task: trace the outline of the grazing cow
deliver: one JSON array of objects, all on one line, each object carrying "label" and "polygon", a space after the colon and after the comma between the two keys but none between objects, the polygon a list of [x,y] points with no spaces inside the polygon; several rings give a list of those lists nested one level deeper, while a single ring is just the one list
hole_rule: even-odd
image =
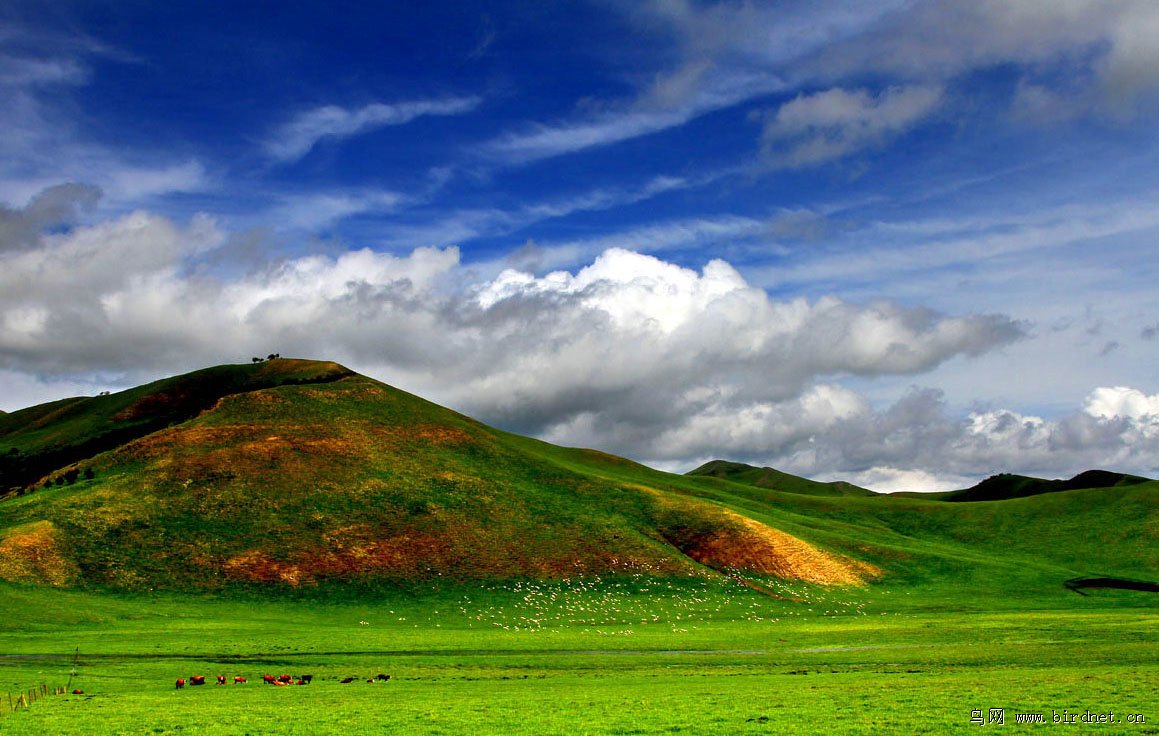
[{"label": "grazing cow", "polygon": [[74,689],[71,694],[77,695],[84,694],[84,691],[80,689]]},{"label": "grazing cow", "polygon": [[293,681],[293,677],[288,674],[282,674],[276,679],[280,682],[285,683],[289,683]]},{"label": "grazing cow", "polygon": [[374,683],[375,681],[375,679],[373,678],[369,678],[365,681],[368,683]]},{"label": "grazing cow", "polygon": [[353,677],[348,677],[341,680],[341,684],[346,684],[351,683],[356,679]]},{"label": "grazing cow", "polygon": [[312,682],[313,676],[312,674],[305,674],[300,676],[300,681],[301,679],[302,684],[309,684]]},{"label": "grazing cow", "polygon": [[216,678],[217,685],[225,686],[226,682],[226,675],[217,675]]},{"label": "grazing cow", "polygon": [[247,679],[243,676],[235,676],[233,679],[234,684],[243,684],[247,683]]},{"label": "grazing cow", "polygon": [[175,689],[180,689],[184,688],[186,684],[186,680],[183,678],[178,678],[175,683]]},{"label": "grazing cow", "polygon": [[381,674],[376,675],[375,680],[384,681],[389,681],[392,677],[389,675],[379,673]]},{"label": "grazing cow", "polygon": [[262,676],[263,682],[267,684],[273,685],[277,683],[277,679],[272,675],[267,674]]},{"label": "grazing cow", "polygon": [[205,676],[191,676],[189,684],[192,686],[206,685],[206,680]]},{"label": "grazing cow", "polygon": [[288,685],[286,684],[288,683],[280,681],[276,681],[272,684],[279,687],[284,687]]}]

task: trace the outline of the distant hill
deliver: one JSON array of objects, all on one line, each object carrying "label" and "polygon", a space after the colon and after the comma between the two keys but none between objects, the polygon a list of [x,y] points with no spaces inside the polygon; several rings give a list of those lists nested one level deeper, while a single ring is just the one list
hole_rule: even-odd
[{"label": "distant hill", "polygon": [[875,496],[875,492],[843,481],[829,482],[819,482],[790,474],[768,467],[757,467],[741,463],[719,460],[713,460],[687,473],[690,476],[704,476],[720,478],[738,483],[787,492],[819,496]]},{"label": "distant hill", "polygon": [[1067,480],[1048,480],[1012,474],[1001,474],[992,476],[970,488],[936,495],[942,500],[953,502],[969,502],[1002,500],[1082,489],[1123,487],[1147,483],[1149,479],[1138,476],[1101,470],[1087,470]]}]

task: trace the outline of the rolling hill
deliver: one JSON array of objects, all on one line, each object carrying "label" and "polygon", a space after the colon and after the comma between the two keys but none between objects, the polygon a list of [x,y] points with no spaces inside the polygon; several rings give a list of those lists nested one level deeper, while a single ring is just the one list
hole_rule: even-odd
[{"label": "rolling hill", "polygon": [[0,453],[20,461],[10,479],[31,480],[0,505],[0,577],[62,585],[91,584],[119,587],[213,588],[234,585],[315,585],[336,582],[371,586],[433,578],[565,577],[574,574],[639,571],[668,574],[737,568],[817,582],[859,583],[873,566],[816,547],[716,504],[640,484],[608,481],[556,462],[525,441],[331,363],[280,359],[258,364],[211,368],[109,396],[55,402],[13,413],[0,426]]},{"label": "rolling hill", "polygon": [[366,591],[437,581],[566,578],[579,575],[737,575],[754,585],[769,577],[826,585],[859,585],[884,580],[959,591],[965,586],[987,586],[991,591],[1060,590],[1068,578],[1114,576],[1151,580],[1157,565],[1159,482],[1141,482],[966,504],[879,495],[850,485],[817,483],[772,470],[713,462],[686,476],[665,473],[606,453],[558,446],[504,432],[332,363],[281,358],[256,364],[217,366],[111,395],[54,402],[0,416],[0,449],[8,492],[0,502],[0,580],[59,586],[131,589],[305,591],[341,588]]},{"label": "rolling hill", "polygon": [[793,475],[768,467],[759,468],[741,463],[718,460],[712,460],[686,474],[690,476],[704,476],[720,478],[734,482],[793,493],[820,496],[872,496],[877,494],[873,491],[843,481],[829,482],[819,482]]},{"label": "rolling hill", "polygon": [[1130,486],[1149,482],[1148,478],[1102,470],[1089,470],[1065,480],[1048,480],[1011,474],[1001,474],[989,477],[973,487],[939,495],[942,500],[954,502],[971,502],[1001,500],[1026,497],[1042,494],[1092,488],[1109,488]]}]

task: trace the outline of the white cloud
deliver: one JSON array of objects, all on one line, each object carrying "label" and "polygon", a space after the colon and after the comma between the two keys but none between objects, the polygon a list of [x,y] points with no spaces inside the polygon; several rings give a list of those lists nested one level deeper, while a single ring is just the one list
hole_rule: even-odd
[{"label": "white cloud", "polygon": [[837,88],[809,95],[801,95],[780,107],[765,125],[762,138],[762,149],[767,159],[776,166],[797,167],[814,165],[837,159],[866,148],[875,147],[905,132],[930,115],[942,99],[943,91],[939,85],[890,87],[874,97],[866,90],[849,91]]},{"label": "white cloud", "polygon": [[407,196],[394,192],[372,191],[341,192],[335,191],[306,194],[294,194],[285,196],[270,209],[260,214],[260,223],[281,230],[313,231],[355,215],[366,213],[382,214],[394,211],[407,200]]},{"label": "white cloud", "polygon": [[148,198],[173,193],[194,192],[206,189],[209,185],[204,167],[199,161],[188,161],[181,164],[151,168],[129,166],[117,167],[106,173],[105,178],[98,177],[105,195],[118,201],[128,201],[139,202]]},{"label": "white cloud", "polygon": [[1101,387],[1092,392],[1087,400],[1083,410],[1088,414],[1101,419],[1125,418],[1152,425],[1159,431],[1159,394],[1148,395],[1141,391],[1127,387],[1118,386],[1114,387]]},{"label": "white cloud", "polygon": [[[86,382],[85,376],[122,374],[126,383],[265,352],[333,358],[491,422],[567,444],[591,445],[670,467],[710,456],[731,457],[813,476],[846,477],[872,487],[926,490],[1003,471],[1058,473],[1098,466],[1145,472],[1159,466],[1159,396],[1126,387],[1097,388],[1082,410],[1052,421],[1004,409],[981,409],[955,419],[938,391],[914,391],[880,410],[840,382],[845,377],[920,374],[949,360],[985,353],[1019,338],[1020,327],[1000,316],[947,316],[888,303],[857,305],[834,299],[776,301],[750,284],[728,263],[715,259],[697,271],[623,249],[609,249],[581,269],[536,276],[515,270],[481,278],[460,263],[457,249],[421,248],[403,257],[362,250],[298,258],[241,276],[213,279],[188,267],[229,239],[210,218],[197,217],[186,226],[140,211],[119,218],[0,248],[0,370],[19,378],[10,384],[36,400],[44,399],[43,382]],[[6,409],[20,405],[8,395]]]},{"label": "white cloud", "polygon": [[867,470],[838,475],[824,474],[818,476],[817,480],[830,481],[841,480],[882,493],[907,492],[931,492],[956,490],[969,487],[977,482],[977,478],[939,474],[923,470],[905,469],[878,465]]},{"label": "white cloud", "polygon": [[472,111],[482,103],[480,97],[453,97],[440,99],[422,100],[389,104],[373,103],[353,110],[334,105],[323,106],[300,114],[274,131],[264,144],[265,153],[273,159],[283,162],[295,161],[303,157],[322,139],[343,139],[362,134],[387,126],[403,125],[419,117],[457,115]]},{"label": "white cloud", "polygon": [[[625,250],[611,249],[577,272],[556,272],[540,277],[511,270],[482,280],[460,264],[456,249],[419,249],[404,258],[358,249],[335,257],[309,256],[228,280],[212,279],[188,267],[228,239],[209,218],[197,218],[185,227],[144,212],[40,238],[34,246],[0,251],[0,309],[8,321],[0,335],[0,367],[59,377],[89,370],[169,370],[267,351],[332,357],[377,367],[415,389],[526,431],[540,431],[595,410],[602,421],[624,426],[645,425],[650,434],[677,415],[697,413],[709,393],[737,406],[796,398],[819,376],[919,372],[954,356],[978,353],[1017,338],[1018,328],[1001,317],[948,317],[888,304],[857,306],[832,298],[775,302],[722,261],[712,261],[698,272]],[[672,392],[689,398],[672,402]],[[652,418],[655,406],[668,406]]]}]

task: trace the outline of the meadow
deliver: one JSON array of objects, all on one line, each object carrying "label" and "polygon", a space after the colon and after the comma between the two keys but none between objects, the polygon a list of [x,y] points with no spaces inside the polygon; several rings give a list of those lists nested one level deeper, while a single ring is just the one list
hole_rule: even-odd
[{"label": "meadow", "polygon": [[[720,577],[657,578],[639,574],[549,582],[481,583],[374,595],[287,599],[79,592],[6,584],[0,587],[0,698],[40,684],[84,690],[83,695],[51,695],[13,712],[0,707],[0,734],[366,734],[964,733],[979,729],[1016,733],[1076,729],[1113,733],[1159,733],[1159,613],[1149,593],[1103,590],[1086,597],[1064,590],[1020,598],[991,599],[986,592],[915,586],[824,587],[764,579],[763,592]],[[259,677],[284,673],[314,675],[310,686],[270,687]],[[204,674],[211,684],[175,690],[175,679]],[[217,674],[247,676],[245,685],[214,685]],[[1110,714],[1110,723],[1082,723],[1084,714]],[[1041,715],[1045,724],[1017,724],[1018,714]],[[390,682],[365,682],[379,672],[392,675]]]}]

